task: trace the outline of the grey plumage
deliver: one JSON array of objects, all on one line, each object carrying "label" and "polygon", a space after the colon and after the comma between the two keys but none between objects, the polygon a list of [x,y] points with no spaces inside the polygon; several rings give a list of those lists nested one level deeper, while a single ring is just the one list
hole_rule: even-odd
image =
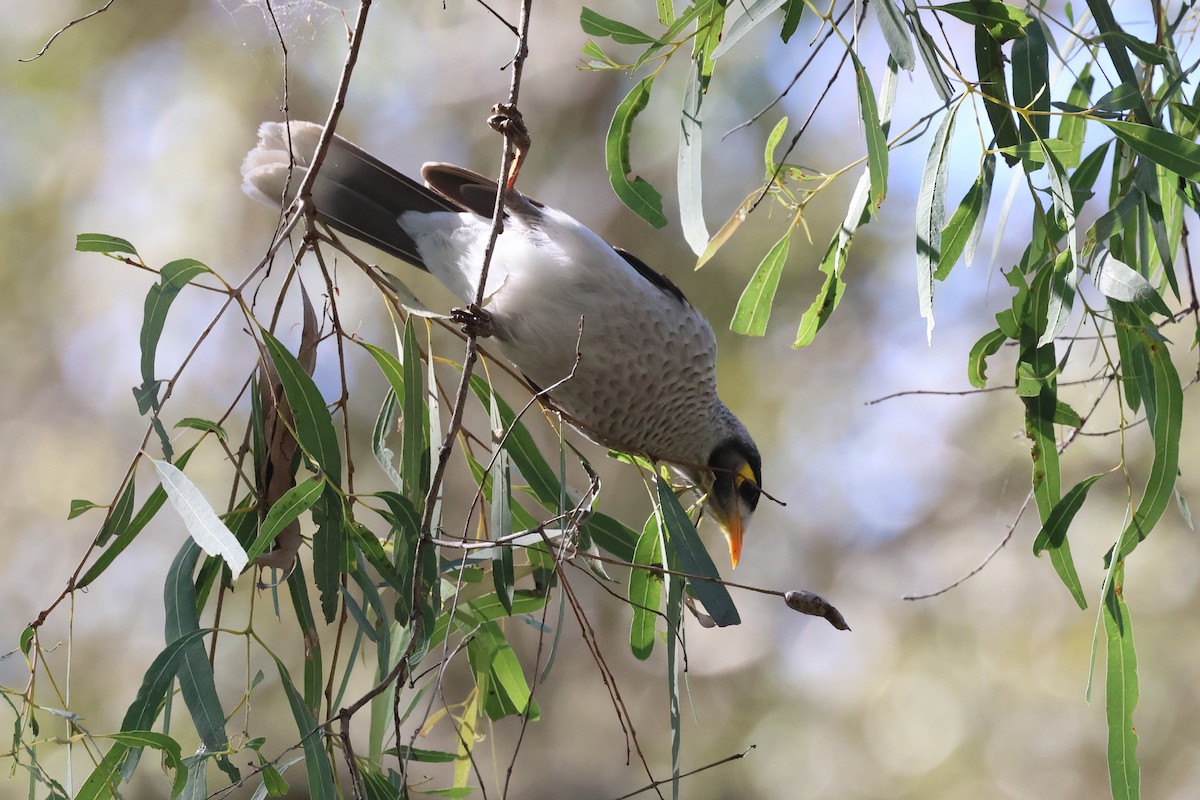
[{"label": "grey plumage", "polygon": [[[600,444],[675,464],[699,484],[721,491],[713,508],[722,524],[736,515],[739,533],[753,510],[761,483],[759,454],[745,428],[717,396],[715,376],[716,343],[711,327],[673,284],[635,258],[612,247],[574,219],[512,190],[506,198],[506,217],[489,272],[483,306],[497,325],[499,350],[538,386],[547,387],[566,379],[575,362],[577,339],[582,356],[574,375],[552,391],[551,400],[571,422]],[[474,300],[496,189],[496,182],[464,169],[444,164],[426,164],[422,171],[427,187],[407,178],[341,137],[335,137],[312,189],[318,220],[432,273],[466,305]],[[242,165],[245,191],[252,196],[276,206],[284,201],[289,178],[289,146],[296,163],[289,182],[294,192],[308,166],[322,128],[312,123],[292,122],[289,133],[282,123],[263,123],[258,143]],[[754,491],[738,491],[747,481]]]}]

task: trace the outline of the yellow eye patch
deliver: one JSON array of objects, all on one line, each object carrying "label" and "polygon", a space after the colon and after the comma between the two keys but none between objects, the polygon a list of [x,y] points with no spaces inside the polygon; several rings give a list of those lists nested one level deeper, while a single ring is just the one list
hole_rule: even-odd
[{"label": "yellow eye patch", "polygon": [[743,464],[739,470],[735,480],[735,485],[740,487],[743,481],[748,481],[752,484],[757,485],[755,479],[753,471],[749,464]]}]

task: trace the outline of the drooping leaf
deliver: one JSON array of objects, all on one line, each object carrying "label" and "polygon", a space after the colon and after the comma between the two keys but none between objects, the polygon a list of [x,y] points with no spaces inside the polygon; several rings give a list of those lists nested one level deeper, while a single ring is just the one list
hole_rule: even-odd
[{"label": "drooping leaf", "polygon": [[[512,518],[511,477],[508,451],[499,445],[505,430],[499,408],[497,395],[493,392],[489,411],[493,442],[490,507],[491,511],[491,535],[494,540],[504,538],[512,533]],[[507,612],[511,614],[515,577],[513,550],[512,546],[500,546],[492,563],[493,581],[497,596]]]},{"label": "drooping leaf", "polygon": [[975,41],[975,55],[980,91],[984,99],[984,106],[992,127],[996,147],[1002,151],[1007,164],[1011,166],[1017,163],[1018,157],[1004,151],[1020,142],[1013,110],[1011,112],[1005,69],[1007,58],[1003,52],[1002,45],[986,28],[977,26],[974,31]]},{"label": "drooping leaf", "polygon": [[740,616],[724,584],[720,582],[720,574],[699,537],[698,533],[674,493],[660,478],[657,482],[659,503],[667,533],[669,546],[673,551],[681,571],[699,579],[688,579],[689,588],[704,605],[706,610],[715,623],[721,627],[741,624]]},{"label": "drooping leaf", "polygon": [[1112,587],[1105,598],[1103,615],[1107,657],[1105,698],[1108,739],[1107,757],[1112,797],[1116,800],[1137,800],[1140,796],[1140,769],[1136,754],[1138,738],[1132,717],[1139,698],[1137,662],[1130,614],[1123,597],[1123,566],[1116,566]]},{"label": "drooping leaf", "polygon": [[318,389],[305,368],[277,339],[264,329],[259,329],[272,363],[279,377],[294,420],[296,438],[300,446],[333,486],[340,487],[341,475],[341,454],[331,415]]},{"label": "drooping leaf", "polygon": [[645,567],[660,567],[664,565],[657,515],[651,515],[639,537],[632,561],[634,565],[630,571],[628,597],[632,610],[630,641],[632,653],[637,659],[646,660],[650,655],[654,645],[656,625],[661,605],[663,580],[662,573]]},{"label": "drooping leaf", "polygon": [[726,52],[743,37],[771,15],[775,11],[785,5],[786,0],[754,0],[747,5],[742,5],[743,13],[736,18],[724,32],[720,39],[720,44],[712,51],[711,58],[716,59]]},{"label": "drooping leaf", "polygon": [[782,269],[787,259],[792,229],[790,227],[779,240],[773,245],[756,269],[740,298],[731,321],[730,327],[734,332],[745,335],[760,336],[765,334]]},{"label": "drooping leaf", "polygon": [[860,111],[865,133],[871,192],[868,208],[873,215],[878,214],[878,209],[887,193],[888,173],[888,149],[886,137],[880,123],[879,112],[869,77],[860,60],[852,52]]},{"label": "drooping leaf", "polygon": [[1033,552],[1035,556],[1040,556],[1042,552],[1049,551],[1053,566],[1081,609],[1086,609],[1087,605],[1084,593],[1070,553],[1067,537],[1068,530],[1077,512],[1081,508],[1092,485],[1107,473],[1100,473],[1088,477],[1071,488],[1053,508],[1034,541]]},{"label": "drooping leaf", "polygon": [[245,568],[248,562],[247,553],[225,524],[220,520],[201,492],[180,469],[165,461],[152,459],[154,465],[169,500],[179,515],[193,540],[209,555],[222,558],[228,565],[235,580]]},{"label": "drooping leaf", "polygon": [[218,438],[228,441],[228,434],[222,426],[215,422],[210,420],[194,417],[186,417],[176,422],[174,427],[179,428],[187,428],[216,434]]},{"label": "drooping leaf", "polygon": [[[225,718],[216,689],[214,674],[206,652],[199,638],[193,638],[189,644],[181,646],[178,661],[177,677],[182,695],[198,734],[206,749],[213,753],[226,749],[228,741],[225,729]],[[165,641],[170,644],[200,628],[195,587],[192,578],[201,551],[194,541],[187,540],[171,565],[164,585]]]},{"label": "drooping leaf", "polygon": [[895,0],[881,0],[870,5],[874,10],[883,36],[893,58],[900,67],[910,72],[915,66],[916,58],[911,35],[902,13]]},{"label": "drooping leaf", "polygon": [[968,378],[972,386],[979,389],[986,388],[986,359],[997,352],[1008,338],[1004,331],[998,328],[982,336],[970,350],[968,358]]},{"label": "drooping leaf", "polygon": [[312,477],[293,487],[269,509],[256,539],[247,552],[249,559],[253,560],[269,549],[276,536],[290,523],[313,506],[324,490],[325,482],[321,478]]},{"label": "drooping leaf", "polygon": [[1106,251],[1099,256],[1093,269],[1093,280],[1098,290],[1108,298],[1137,305],[1147,312],[1158,312],[1168,317],[1172,314],[1162,298],[1146,278],[1115,257],[1110,252]]},{"label": "drooping leaf", "polygon": [[704,253],[709,241],[709,233],[704,219],[702,183],[702,106],[705,84],[702,77],[703,61],[695,60],[690,63],[680,118],[680,132],[678,154],[678,194],[680,209],[680,220],[685,239],[695,254],[700,255]]},{"label": "drooping leaf", "polygon": [[934,324],[933,306],[934,274],[941,257],[945,210],[945,197],[951,138],[957,109],[956,105],[945,115],[934,137],[927,159],[917,200],[916,235],[918,297],[921,317],[927,321],[927,339],[931,341]]},{"label": "drooping leaf", "polygon": [[284,689],[291,709],[305,757],[305,762],[308,778],[308,787],[307,796],[315,800],[334,800],[338,796],[334,782],[332,765],[323,743],[324,735],[323,730],[313,715],[304,699],[295,687],[283,662],[275,658],[281,682]]},{"label": "drooping leaf", "polygon": [[784,20],[781,29],[780,36],[783,42],[787,43],[797,30],[806,4],[803,0],[786,0],[784,7]]},{"label": "drooping leaf", "polygon": [[636,175],[631,181],[629,176],[632,171],[630,160],[630,140],[633,122],[648,103],[655,75],[651,74],[636,84],[616,109],[607,134],[605,147],[606,165],[612,186],[619,199],[639,216],[656,228],[664,227],[667,221],[662,209],[662,195],[644,178]]},{"label": "drooping leaf", "polygon": [[965,254],[967,263],[971,261],[984,226],[995,172],[995,156],[987,153],[982,161],[981,172],[962,200],[942,232],[942,248],[934,276],[934,280],[945,281],[959,257]]},{"label": "drooping leaf", "polygon": [[[917,50],[929,76],[932,85],[943,104],[949,104],[953,97],[950,82],[941,65],[933,38],[918,16],[914,12],[910,17],[915,29]],[[906,0],[906,6],[911,6],[911,10],[915,11],[915,4],[910,0]],[[902,63],[899,56],[892,52],[898,63]]]},{"label": "drooping leaf", "polygon": [[[140,336],[142,386],[134,390],[143,397],[149,397],[157,385],[155,374],[155,360],[158,343],[170,308],[176,296],[193,278],[211,271],[207,266],[193,259],[181,259],[167,264],[161,269],[159,282],[150,287],[144,303],[144,312]],[[141,412],[145,413],[158,402],[155,398],[152,402],[140,408]]]},{"label": "drooping leaf", "polygon": [[420,506],[423,502],[427,481],[423,478],[424,466],[423,455],[428,437],[424,404],[424,389],[422,379],[422,365],[419,346],[414,325],[414,318],[410,315],[406,322],[403,337],[403,371],[404,375],[403,392],[398,395],[402,398],[403,417],[402,448],[400,473],[404,477],[406,494]]},{"label": "drooping leaf", "polygon": [[1025,27],[1026,35],[1015,42],[1012,49],[1013,105],[1027,111],[1019,115],[1018,132],[1021,143],[1030,143],[1050,138],[1050,91],[1048,65],[1048,45],[1040,23],[1035,22]]}]

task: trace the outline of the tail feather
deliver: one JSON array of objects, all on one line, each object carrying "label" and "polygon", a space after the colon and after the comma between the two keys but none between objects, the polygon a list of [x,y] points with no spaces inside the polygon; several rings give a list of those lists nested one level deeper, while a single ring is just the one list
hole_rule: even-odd
[{"label": "tail feather", "polygon": [[[313,186],[313,197],[318,219],[339,231],[376,247],[425,270],[415,243],[398,224],[398,217],[407,211],[428,212],[463,210],[455,203],[393,169],[342,137],[335,135]],[[252,198],[274,206],[290,202],[310,166],[322,128],[312,122],[290,122],[290,128],[279,122],[266,122],[259,127],[257,146],[248,153],[242,165],[243,189]],[[293,156],[296,163],[289,180],[289,169]]]}]

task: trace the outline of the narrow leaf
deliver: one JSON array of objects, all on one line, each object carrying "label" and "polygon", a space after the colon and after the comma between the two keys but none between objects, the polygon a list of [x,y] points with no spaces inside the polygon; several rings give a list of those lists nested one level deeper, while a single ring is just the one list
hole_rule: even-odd
[{"label": "narrow leaf", "polygon": [[152,459],[168,498],[183,521],[190,535],[208,555],[221,558],[229,565],[234,581],[245,568],[248,562],[247,553],[231,532],[220,519],[197,487],[176,467],[165,461]]},{"label": "narrow leaf", "polygon": [[892,56],[900,68],[910,72],[916,65],[916,56],[911,35],[902,13],[895,0],[880,0],[869,5],[874,10],[882,34]]},{"label": "narrow leaf", "polygon": [[982,336],[970,350],[968,358],[968,378],[972,386],[979,389],[986,388],[986,359],[998,351],[1008,338],[1004,331],[998,328]]},{"label": "narrow leaf", "polygon": [[1048,45],[1040,23],[1034,22],[1025,28],[1026,35],[1015,42],[1012,49],[1013,105],[1027,111],[1020,116],[1018,129],[1021,142],[1033,142],[1050,138],[1050,92],[1048,66]]},{"label": "narrow leaf", "polygon": [[717,625],[722,627],[740,624],[740,617],[727,589],[720,581],[720,574],[699,537],[695,527],[676,497],[663,480],[659,479],[657,483],[659,501],[668,536],[668,544],[673,549],[680,570],[699,579],[689,579],[688,585]]},{"label": "narrow leaf", "polygon": [[1133,714],[1139,698],[1137,663],[1131,620],[1128,608],[1122,596],[1123,570],[1119,565],[1113,577],[1113,586],[1105,599],[1103,616],[1106,639],[1107,660],[1105,701],[1108,730],[1108,745],[1107,756],[1112,797],[1116,800],[1137,800],[1140,796],[1140,770],[1136,755],[1138,738],[1133,721]]},{"label": "narrow leaf", "polygon": [[628,588],[628,597],[632,610],[630,637],[631,651],[636,658],[644,660],[650,656],[654,645],[656,624],[661,606],[663,578],[661,572],[638,567],[660,567],[664,565],[656,515],[650,516],[636,545]]},{"label": "narrow leaf", "polygon": [[633,122],[648,103],[655,75],[651,74],[636,84],[616,109],[607,134],[605,147],[606,165],[613,189],[622,202],[651,225],[657,228],[665,227],[667,221],[662,209],[661,194],[647,181],[639,176],[629,179],[632,168],[630,161],[630,139]]},{"label": "narrow leaf", "polygon": [[314,717],[304,699],[296,689],[283,662],[276,657],[276,662],[282,684],[286,694],[301,741],[308,777],[308,787],[306,796],[315,800],[334,800],[338,796],[334,783],[332,766],[323,741],[323,730]]},{"label": "narrow leaf", "polygon": [[874,216],[887,193],[888,173],[888,147],[886,137],[880,123],[879,112],[869,77],[860,60],[852,51],[860,111],[865,132],[871,192],[868,208]]},{"label": "narrow leaf", "polygon": [[784,234],[771,248],[758,266],[738,301],[730,326],[734,332],[745,335],[761,336],[765,334],[782,269],[786,261],[790,245],[791,227]]},{"label": "narrow leaf", "polygon": [[247,552],[248,558],[252,561],[269,549],[276,536],[289,524],[314,505],[324,490],[325,482],[320,478],[314,477],[306,480],[290,489],[270,508],[255,540]]},{"label": "narrow leaf", "polygon": [[1114,131],[1118,138],[1131,149],[1143,156],[1190,181],[1200,181],[1200,144],[1182,138],[1177,135],[1155,127],[1133,122],[1101,119],[1100,121]]},{"label": "narrow leaf", "polygon": [[935,135],[928,155],[917,202],[916,231],[918,294],[921,317],[927,321],[927,339],[931,342],[934,323],[933,309],[934,273],[941,256],[945,211],[945,197],[951,137],[953,130],[957,107],[953,107],[944,117]]},{"label": "narrow leaf", "polygon": [[[1060,577],[1081,609],[1087,609],[1086,599],[1067,546],[1067,532],[1077,512],[1081,508],[1092,485],[1107,473],[1100,473],[1088,477],[1073,487],[1063,497],[1053,508],[1033,543],[1033,554],[1038,556],[1049,549],[1054,566]],[[1055,552],[1059,551],[1059,558],[1055,560]]]},{"label": "narrow leaf", "polygon": [[699,256],[705,252],[710,239],[703,212],[702,173],[702,106],[705,84],[702,74],[703,60],[693,60],[689,66],[688,78],[685,87],[680,122],[680,133],[678,153],[678,194],[680,209],[680,220],[685,239],[695,254]]},{"label": "narrow leaf", "polygon": [[264,329],[259,329],[273,365],[281,381],[287,401],[293,415],[296,437],[302,449],[335,487],[340,487],[341,475],[341,455],[331,415],[318,389],[310,376],[294,355],[289,352],[277,339]]},{"label": "narrow leaf", "polygon": [[652,44],[657,41],[654,37],[632,26],[604,16],[589,8],[583,7],[580,14],[580,23],[584,32],[591,36],[608,37],[621,44]]}]

